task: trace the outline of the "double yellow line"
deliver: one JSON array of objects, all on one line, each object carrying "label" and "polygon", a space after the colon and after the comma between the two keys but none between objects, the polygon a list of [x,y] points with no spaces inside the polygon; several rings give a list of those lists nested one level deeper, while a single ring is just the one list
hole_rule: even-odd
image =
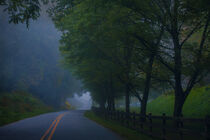
[{"label": "double yellow line", "polygon": [[[47,130],[41,138],[40,140],[44,140],[45,138],[49,133],[51,129],[52,129],[52,130],[47,140],[51,140],[53,135],[55,131],[57,126],[62,118],[67,112],[66,112],[62,114],[61,114],[55,119]],[[53,130],[52,128],[53,126]]]}]

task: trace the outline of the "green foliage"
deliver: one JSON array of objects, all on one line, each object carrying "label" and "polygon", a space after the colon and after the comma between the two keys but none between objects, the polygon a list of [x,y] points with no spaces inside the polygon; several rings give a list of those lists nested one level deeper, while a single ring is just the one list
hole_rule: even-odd
[{"label": "green foliage", "polygon": [[[57,28],[63,31],[61,42],[60,50],[64,58],[64,62],[65,66],[71,70],[79,79],[81,79],[86,89],[91,92],[93,99],[99,102],[104,102],[110,95],[115,97],[120,96],[120,91],[122,91],[122,85],[117,77],[117,76],[121,74],[122,68],[118,65],[112,61],[114,52],[118,53],[117,48],[114,51],[113,42],[107,41],[108,35],[103,27],[105,23],[102,21],[106,16],[106,12],[108,12],[108,7],[103,7],[102,3],[105,1],[91,1],[87,0],[82,2],[76,1],[74,2],[74,6],[68,9],[63,9],[66,13],[65,15],[55,14],[53,19]],[[99,7],[100,8],[104,9],[99,11]],[[58,8],[56,6],[54,10]]]},{"label": "green foliage", "polygon": [[33,97],[31,94],[23,92],[14,92],[10,93],[5,93],[1,94],[0,99],[0,125],[4,125],[15,121],[20,120],[25,118],[30,117],[44,113],[53,111],[53,109],[51,107],[47,106],[43,103],[37,98]]},{"label": "green foliage", "polygon": [[[55,0],[56,4],[49,11],[56,26],[62,33],[60,50],[64,58],[64,65],[68,68],[84,83],[84,87],[91,92],[93,99],[98,102],[103,102],[109,98],[113,98],[120,97],[125,90],[123,87],[126,87],[127,101],[130,93],[137,97],[143,103],[142,107],[145,106],[150,88],[165,87],[172,86],[175,90],[176,102],[174,110],[174,115],[179,116],[182,110],[182,106],[194,85],[202,80],[204,76],[209,73],[209,66],[207,66],[210,58],[208,44],[209,46],[209,30],[210,14],[207,0],[203,0],[198,2],[187,0],[176,0],[172,1],[158,0],[147,0],[143,1],[135,0],[110,1],[104,0]],[[28,2],[24,1],[11,3],[15,6],[10,6],[12,13],[16,8],[21,7],[20,3],[27,7],[24,9],[27,11]],[[195,33],[200,31],[202,32],[199,39],[194,42],[190,41]],[[28,11],[34,15],[33,9],[38,10],[39,7],[32,6],[32,11]],[[18,17],[14,17],[14,22],[19,21]],[[29,2],[29,6],[38,2],[36,0],[31,4]],[[169,99],[172,103],[173,98]],[[181,80],[184,78],[188,80]]]},{"label": "green foliage", "polygon": [[[209,56],[209,52],[205,49],[208,44],[208,40],[200,45],[191,43],[187,40],[198,31],[203,30],[204,36],[207,35],[209,18],[207,9],[200,11],[195,8],[196,4],[183,0],[179,1],[175,0],[174,4],[170,1],[160,1],[154,0],[140,1],[136,0],[116,1],[94,0],[75,0],[66,5],[61,11],[52,15],[56,27],[62,32],[62,36],[60,50],[64,58],[64,62],[71,71],[82,80],[85,86],[91,93],[93,99],[99,102],[111,96],[118,97],[116,93],[124,93],[131,94],[137,97],[140,102],[146,103],[150,88],[165,87],[172,86],[175,90],[176,95],[180,94],[179,104],[175,106],[174,112],[182,112],[177,108],[182,108],[180,101],[185,101],[185,94],[188,95],[193,87],[208,71],[207,64]],[[60,4],[53,9],[56,11],[61,7],[66,4],[66,0],[58,2]],[[182,76],[188,80],[185,83],[181,80]],[[186,91],[178,90],[183,88],[186,85]],[[197,6],[201,4],[207,1],[202,1]],[[206,29],[205,28],[204,24],[208,25]],[[206,37],[201,37],[205,41]],[[125,87],[127,90],[118,86]],[[141,94],[145,95],[142,98]],[[106,91],[110,88],[112,90]]]},{"label": "green foliage", "polygon": [[[186,101],[183,107],[183,116],[187,117],[198,118],[203,118],[207,115],[210,115],[210,85],[206,86],[200,87],[196,87],[192,90],[190,95],[188,96]],[[148,109],[147,107],[148,112],[150,112],[155,115],[162,115],[162,113],[166,113],[166,115],[170,115],[170,117],[173,113],[174,99],[174,94],[163,94],[154,100],[149,103],[148,104]]]},{"label": "green foliage", "polygon": [[166,113],[166,115],[168,115],[172,116],[173,112],[174,102],[174,95],[170,94],[164,94],[160,96],[154,100],[149,103],[148,104],[147,108],[147,112],[151,112],[154,115],[162,115],[162,113]]},{"label": "green foliage", "polygon": [[67,101],[65,103],[65,109],[70,110],[75,110],[76,108]]},{"label": "green foliage", "polygon": [[0,6],[2,5],[7,8],[4,8],[4,11],[7,11],[10,17],[9,21],[11,24],[11,22],[15,24],[22,23],[26,22],[27,28],[29,25],[29,20],[31,19],[35,20],[36,19],[40,16],[40,4],[39,0],[35,0],[31,1],[27,0],[1,0],[0,2]]}]

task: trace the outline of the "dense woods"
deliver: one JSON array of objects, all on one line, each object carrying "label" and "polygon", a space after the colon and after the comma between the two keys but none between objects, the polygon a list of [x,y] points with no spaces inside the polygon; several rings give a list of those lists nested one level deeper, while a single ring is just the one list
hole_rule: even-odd
[{"label": "dense woods", "polygon": [[[48,10],[57,28],[63,33],[60,42],[60,50],[64,59],[65,66],[76,76],[81,80],[87,90],[91,92],[92,99],[99,104],[102,110],[106,107],[110,110],[115,110],[115,99],[125,96],[125,106],[127,115],[130,111],[130,97],[133,96],[137,98],[141,104],[140,108],[142,116],[146,114],[146,108],[148,99],[151,89],[173,89],[175,97],[173,116],[181,116],[183,105],[186,99],[195,85],[201,83],[205,77],[209,76],[210,66],[209,68],[210,52],[209,43],[210,39],[209,32],[210,32],[209,23],[210,17],[209,0],[203,0],[198,1],[192,0],[146,0],[142,1],[136,0],[56,0],[50,9]],[[7,0],[3,0],[3,3],[8,6],[7,12],[12,14],[10,21],[16,23],[25,21],[27,25],[30,18],[35,19],[38,15],[40,7],[36,5],[38,1],[29,2],[24,0],[23,2],[26,6],[26,11],[17,12],[14,7],[22,8],[14,2],[14,4],[7,4]],[[34,8],[29,8],[31,14],[27,14],[27,7],[31,5]]]}]

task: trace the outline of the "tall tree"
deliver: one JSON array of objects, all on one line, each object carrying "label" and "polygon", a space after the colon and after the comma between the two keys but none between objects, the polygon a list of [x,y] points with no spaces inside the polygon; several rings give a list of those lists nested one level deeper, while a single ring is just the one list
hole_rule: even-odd
[{"label": "tall tree", "polygon": [[[139,2],[135,1],[128,1],[129,4],[127,6],[131,8],[151,22],[155,18],[151,18],[148,14],[149,13],[156,17],[157,22],[162,24],[165,31],[168,35],[168,39],[162,40],[161,46],[162,48],[160,53],[158,56],[159,61],[174,75],[174,81],[173,85],[175,93],[174,116],[180,116],[182,112],[182,108],[185,101],[191,90],[196,83],[200,81],[207,71],[207,67],[205,65],[209,56],[208,50],[209,40],[209,8],[204,5],[208,5],[209,2],[203,0],[198,2],[185,0],[174,0],[170,1],[160,0],[152,0],[144,1],[143,5],[136,4]],[[200,38],[197,44],[193,44],[190,40],[196,32],[200,32]],[[190,73],[189,70],[193,70]],[[191,51],[188,49],[191,48]],[[185,81],[183,80],[185,77]]]}]

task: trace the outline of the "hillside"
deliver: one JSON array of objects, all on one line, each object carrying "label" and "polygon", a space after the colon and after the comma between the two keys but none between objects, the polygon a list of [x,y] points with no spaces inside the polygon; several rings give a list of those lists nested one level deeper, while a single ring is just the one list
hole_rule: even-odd
[{"label": "hillside", "polygon": [[[192,90],[185,103],[183,109],[183,115],[186,117],[192,117],[196,118],[205,117],[206,115],[210,115],[210,85],[202,87],[197,87]],[[161,115],[162,113],[166,113],[166,115],[172,115],[173,113],[174,99],[174,95],[172,94],[163,94],[154,100],[149,103],[148,104],[147,108],[147,112],[151,112],[155,115]]]},{"label": "hillside", "polygon": [[38,99],[34,97],[30,94],[22,92],[14,92],[10,93],[5,93],[1,94],[0,99],[0,126],[6,124],[19,120],[29,117],[31,117],[40,114],[53,111],[53,110],[51,107],[47,106]]}]

